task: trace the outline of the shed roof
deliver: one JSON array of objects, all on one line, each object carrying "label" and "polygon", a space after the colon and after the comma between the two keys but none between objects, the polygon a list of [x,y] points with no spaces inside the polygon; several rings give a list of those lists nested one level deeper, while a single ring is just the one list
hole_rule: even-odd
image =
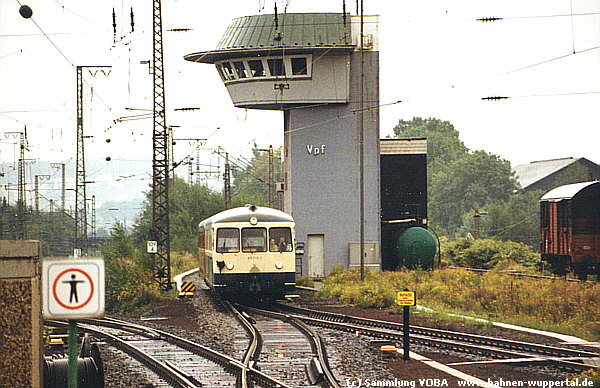
[{"label": "shed roof", "polygon": [[261,15],[247,16],[234,19],[226,31],[216,49],[220,50],[239,48],[267,47],[284,46],[331,46],[351,44],[350,23],[348,15],[346,23],[341,13],[288,13],[278,15],[276,24],[275,15]]},{"label": "shed roof", "polygon": [[380,154],[383,155],[414,154],[427,154],[427,138],[406,138],[404,139],[381,139],[380,146]]},{"label": "shed roof", "polygon": [[555,202],[567,199],[571,199],[581,191],[589,186],[596,184],[600,184],[600,181],[592,181],[588,182],[584,182],[566,185],[561,186],[554,189],[545,194],[539,201],[546,201]]},{"label": "shed roof", "polygon": [[248,54],[259,55],[267,49],[272,56],[272,50],[295,50],[342,49],[347,51],[355,48],[352,42],[350,14],[346,14],[346,19],[342,13],[285,13],[277,16],[277,23],[273,14],[246,16],[234,19],[227,29],[215,50],[186,55],[184,59],[197,62],[210,63],[225,58],[233,57],[243,50]]},{"label": "shed roof", "polygon": [[578,158],[568,157],[570,158],[553,159],[551,160],[535,161],[528,164],[516,166],[514,168],[515,174],[522,188],[526,188],[531,185],[579,160]]}]

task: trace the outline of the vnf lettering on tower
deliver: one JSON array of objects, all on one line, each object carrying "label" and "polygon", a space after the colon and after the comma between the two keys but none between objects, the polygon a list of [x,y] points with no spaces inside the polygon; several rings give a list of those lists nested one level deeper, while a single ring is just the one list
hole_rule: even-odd
[{"label": "vnf lettering on tower", "polygon": [[306,146],[308,154],[310,154],[316,156],[325,153],[326,145],[316,146],[318,145],[307,144]]}]

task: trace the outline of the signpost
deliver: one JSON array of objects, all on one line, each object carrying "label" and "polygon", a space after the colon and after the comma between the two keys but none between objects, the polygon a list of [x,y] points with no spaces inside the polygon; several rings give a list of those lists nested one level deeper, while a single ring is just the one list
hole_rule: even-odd
[{"label": "signpost", "polygon": [[69,323],[68,350],[69,359],[68,364],[68,388],[77,388],[77,319],[88,318],[104,318],[105,299],[104,278],[104,261],[100,258],[87,258],[85,259],[44,259],[42,263],[42,292],[43,318],[48,319],[67,319]]},{"label": "signpost", "polygon": [[416,292],[406,289],[403,291],[397,291],[397,305],[403,306],[403,359],[407,361],[409,360],[409,335],[410,325],[409,321],[410,313],[410,306],[416,306]]}]

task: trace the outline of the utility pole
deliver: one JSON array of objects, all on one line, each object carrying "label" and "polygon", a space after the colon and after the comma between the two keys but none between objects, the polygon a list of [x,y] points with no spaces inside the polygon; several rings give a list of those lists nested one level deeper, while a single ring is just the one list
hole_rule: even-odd
[{"label": "utility pole", "polygon": [[34,185],[35,201],[35,212],[39,214],[39,196],[40,198],[39,189],[39,182],[42,180],[46,180],[50,179],[50,175],[35,175]]},{"label": "utility pole", "polygon": [[96,224],[96,200],[95,195],[92,195],[91,202],[91,234],[92,246],[96,249],[97,249],[97,245]]},{"label": "utility pole", "polygon": [[[364,216],[365,212],[364,173],[364,46],[364,19],[363,0],[360,0],[360,41],[359,45],[360,55],[360,86],[359,90],[360,96],[359,119],[360,124],[359,133],[359,161],[360,171],[359,175],[360,215],[360,277],[363,281],[365,277],[365,223]],[[358,7],[358,0],[357,2],[357,9]]]},{"label": "utility pole", "polygon": [[224,176],[223,174],[224,182],[224,204],[225,210],[230,209],[232,205],[231,202],[231,169],[229,161],[229,154],[225,151],[225,157]]},{"label": "utility pole", "polygon": [[83,89],[83,69],[95,69],[110,68],[110,66],[76,66],[77,78],[77,145],[76,168],[75,223],[75,230],[74,253],[75,257],[87,253],[88,243],[86,202],[86,181],[85,158],[84,148],[83,113],[84,92]]},{"label": "utility pole", "polygon": [[168,134],[166,122],[166,113],[164,79],[163,52],[161,0],[153,0],[153,93],[154,97],[153,118],[153,171],[152,194],[152,224],[150,234],[150,239],[155,247],[151,253],[153,257],[155,271],[154,276],[161,290],[167,291],[172,289],[171,280],[170,253],[169,194],[168,192],[169,176]]},{"label": "utility pole", "polygon": [[25,151],[27,147],[26,126],[23,132],[9,132],[5,133],[5,136],[10,136],[14,138],[18,136],[19,140],[20,154],[18,161],[18,189],[17,206],[16,239],[23,240],[27,239],[26,210],[26,198],[25,194],[26,190],[25,169]]},{"label": "utility pole", "polygon": [[65,211],[66,207],[66,200],[65,202],[66,196],[66,180],[65,167],[65,163],[51,163],[51,167],[54,168],[60,168],[61,170],[61,207],[62,211]]},{"label": "utility pole", "polygon": [[268,152],[268,169],[267,190],[267,201],[269,207],[274,207],[273,194],[273,147],[271,144],[268,149],[258,149],[258,151],[263,151]]}]

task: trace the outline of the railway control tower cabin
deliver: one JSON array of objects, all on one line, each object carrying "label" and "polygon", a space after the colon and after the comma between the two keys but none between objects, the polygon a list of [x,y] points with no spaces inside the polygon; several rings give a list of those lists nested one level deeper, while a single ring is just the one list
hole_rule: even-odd
[{"label": "railway control tower cabin", "polygon": [[[283,185],[284,211],[292,215],[296,222],[296,234],[302,276],[323,277],[339,264],[347,268],[360,264],[360,250],[355,248],[361,240],[361,207],[360,172],[363,167],[365,265],[372,269],[381,269],[380,247],[379,96],[378,16],[357,16],[339,13],[313,13],[258,15],[234,19],[215,50],[188,54],[185,61],[214,64],[235,106],[241,108],[279,110],[284,111],[284,149]],[[363,156],[361,164],[361,137]]]}]

